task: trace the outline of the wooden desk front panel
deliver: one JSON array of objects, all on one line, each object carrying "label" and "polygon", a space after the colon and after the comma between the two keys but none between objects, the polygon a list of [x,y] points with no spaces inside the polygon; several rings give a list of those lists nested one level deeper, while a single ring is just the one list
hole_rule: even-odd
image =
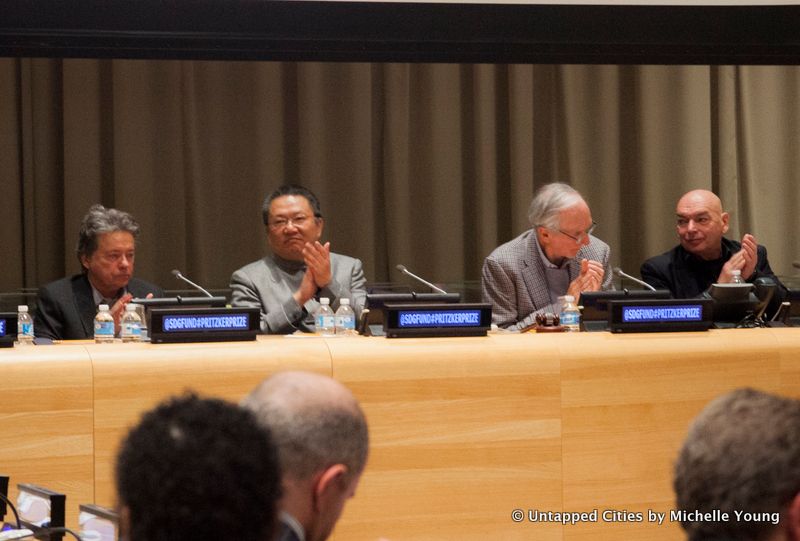
[{"label": "wooden desk front panel", "polygon": [[542,342],[532,335],[496,337],[455,339],[372,339],[358,338],[329,340],[335,378],[349,387],[361,402],[369,421],[372,444],[368,465],[355,499],[349,503],[333,537],[341,541],[374,540],[381,536],[398,541],[442,539],[460,540],[515,539],[561,540],[561,524],[514,523],[511,518],[512,510],[533,507],[561,510],[561,440],[559,363],[555,344]]},{"label": "wooden desk front panel", "polygon": [[[0,350],[0,380],[2,384],[0,395],[0,473],[10,476],[10,497],[15,503],[18,495],[16,488],[18,483],[33,483],[67,495],[66,506],[67,525],[78,525],[78,504],[94,502],[93,422],[92,367],[83,347],[63,346],[44,347],[32,346]],[[9,509],[6,520],[13,518]]]},{"label": "wooden desk front panel", "polygon": [[[569,511],[599,511],[598,521],[564,528],[564,540],[673,540],[682,538],[680,523],[669,523],[669,511],[675,507],[672,480],[674,462],[691,420],[711,399],[735,388],[749,386],[773,392],[780,392],[780,360],[773,333],[765,328],[688,333],[612,335],[608,334],[582,334],[562,343],[561,352],[562,363],[564,508]],[[641,513],[643,522],[628,521],[604,522],[601,515],[604,510]],[[648,520],[648,510],[666,513],[666,519],[662,525]]]},{"label": "wooden desk front panel", "polygon": [[0,395],[0,470],[12,474],[12,482],[37,482],[68,494],[68,525],[77,526],[77,503],[94,501],[102,505],[114,505],[112,467],[119,440],[144,411],[167,396],[188,389],[237,401],[268,374],[285,369],[301,369],[330,374],[350,387],[362,403],[370,423],[372,444],[370,460],[356,498],[349,504],[334,536],[341,541],[373,540],[382,535],[394,541],[433,539],[654,540],[681,538],[677,523],[658,527],[648,523],[593,523],[563,527],[557,523],[512,522],[513,509],[549,511],[668,511],[673,505],[671,482],[673,460],[691,419],[709,400],[734,388],[748,385],[800,398],[800,329],[757,329],[680,334],[617,335],[594,333],[575,335],[507,335],[465,339],[261,338],[255,343],[165,345],[65,345],[0,351],[0,375],[7,391]]},{"label": "wooden desk front panel", "polygon": [[224,398],[237,402],[249,392],[263,379],[274,372],[286,370],[304,370],[330,375],[331,371],[330,356],[323,338],[296,339],[280,337],[262,337],[256,342],[241,342],[198,344],[151,344],[91,345],[87,349],[94,366],[95,393],[94,418],[96,504],[108,506],[115,504],[113,466],[120,441],[130,427],[137,422],[142,413],[170,395],[192,390],[201,394]]}]

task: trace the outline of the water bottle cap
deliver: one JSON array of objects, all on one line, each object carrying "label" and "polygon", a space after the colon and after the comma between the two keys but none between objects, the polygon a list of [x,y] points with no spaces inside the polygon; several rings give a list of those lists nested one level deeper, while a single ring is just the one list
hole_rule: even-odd
[{"label": "water bottle cap", "polygon": [[349,306],[350,302],[350,299],[346,298],[344,298],[340,300],[340,305],[342,305]]},{"label": "water bottle cap", "polygon": [[731,274],[735,276],[740,275],[741,275],[741,270],[733,270],[732,269]]},{"label": "water bottle cap", "polygon": [[27,313],[28,311],[28,306],[26,305],[19,305],[18,308],[18,312]]},{"label": "water bottle cap", "polygon": [[320,303],[323,305],[329,305],[330,303],[330,299],[326,297],[322,297],[321,299],[320,297]]},{"label": "water bottle cap", "polygon": [[126,312],[134,312],[136,309],[136,305],[134,304],[127,304],[126,307]]},{"label": "water bottle cap", "polygon": [[97,308],[101,311],[108,311],[109,309],[109,305],[107,304],[100,304]]},{"label": "water bottle cap", "polygon": [[567,303],[571,303],[575,301],[574,296],[570,295],[565,295],[564,297],[564,301]]}]

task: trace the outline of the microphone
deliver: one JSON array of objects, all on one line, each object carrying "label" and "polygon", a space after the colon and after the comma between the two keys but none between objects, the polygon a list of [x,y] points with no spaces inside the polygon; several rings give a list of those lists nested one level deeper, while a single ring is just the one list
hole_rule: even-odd
[{"label": "microphone", "polygon": [[412,273],[402,264],[396,265],[396,269],[405,274],[425,285],[438,293],[447,294],[446,291],[427,281],[420,277]]},{"label": "microphone", "polygon": [[190,280],[181,274],[181,272],[177,269],[173,269],[171,272],[175,277],[189,284],[189,285],[205,294],[208,297],[212,297],[214,296],[205,289],[199,285]]},{"label": "microphone", "polygon": [[656,288],[652,286],[646,282],[642,280],[632,276],[622,271],[622,269],[616,266],[613,270],[615,274],[622,278],[624,278],[634,282],[642,286],[651,291],[656,291]]}]

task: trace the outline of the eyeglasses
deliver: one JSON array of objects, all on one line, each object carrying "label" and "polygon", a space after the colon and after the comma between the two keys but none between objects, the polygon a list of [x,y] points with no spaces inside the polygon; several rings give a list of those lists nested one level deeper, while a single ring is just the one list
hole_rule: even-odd
[{"label": "eyeglasses", "polygon": [[283,218],[276,219],[268,224],[268,227],[272,230],[280,230],[290,225],[294,225],[296,227],[301,228],[308,224],[311,218],[305,215],[299,215],[292,218],[287,219]]},{"label": "eyeglasses", "polygon": [[598,225],[597,222],[592,221],[592,224],[585,232],[581,233],[577,236],[576,236],[559,229],[555,230],[568,237],[573,240],[578,244],[582,243],[585,239],[589,237]]}]

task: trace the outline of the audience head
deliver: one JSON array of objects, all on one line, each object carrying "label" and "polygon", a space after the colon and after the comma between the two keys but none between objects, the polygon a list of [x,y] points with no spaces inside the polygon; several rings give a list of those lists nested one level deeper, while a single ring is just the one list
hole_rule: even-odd
[{"label": "audience head", "polygon": [[722,238],[729,228],[729,214],[723,211],[720,198],[711,191],[699,189],[690,191],[682,196],[676,205],[677,231],[681,244],[686,251],[704,260],[713,260],[721,257],[722,249]]},{"label": "audience head", "polygon": [[277,506],[280,495],[280,477],[277,454],[267,430],[258,423],[252,412],[223,400],[203,398],[191,394],[167,400],[145,414],[122,442],[116,465],[116,479],[121,511],[121,528],[125,541],[163,541],[232,539],[250,541],[270,541],[275,531]]},{"label": "audience head", "polygon": [[77,254],[82,270],[88,277],[91,283],[103,294],[111,297],[120,289],[127,285],[134,272],[135,242],[139,232],[139,225],[129,213],[115,209],[108,209],[100,205],[93,205],[83,219],[80,227]]},{"label": "audience head", "polygon": [[690,541],[713,540],[740,541],[800,540],[800,401],[776,396],[751,389],[739,389],[716,399],[706,406],[693,422],[676,463],[674,484],[678,511],[709,513],[716,511],[728,514],[729,520],[682,520]]},{"label": "audience head", "polygon": [[574,258],[582,247],[589,244],[594,225],[589,207],[579,192],[567,184],[559,183],[552,183],[542,186],[536,193],[528,211],[529,223],[536,231],[540,246],[551,261]]},{"label": "audience head", "polygon": [[267,228],[268,241],[273,253],[284,259],[294,261],[303,261],[302,250],[306,243],[318,241],[321,237],[324,225],[319,202],[315,195],[311,191],[304,187],[296,185],[283,185],[267,196],[262,207],[262,219]]},{"label": "audience head", "polygon": [[328,537],[340,515],[347,500],[353,496],[366,463],[368,451],[368,430],[365,417],[356,399],[346,387],[329,377],[303,372],[283,372],[266,379],[244,399],[243,405],[254,411],[261,422],[268,427],[277,445],[283,474],[284,497],[281,508],[303,525],[307,541],[322,541]]}]

